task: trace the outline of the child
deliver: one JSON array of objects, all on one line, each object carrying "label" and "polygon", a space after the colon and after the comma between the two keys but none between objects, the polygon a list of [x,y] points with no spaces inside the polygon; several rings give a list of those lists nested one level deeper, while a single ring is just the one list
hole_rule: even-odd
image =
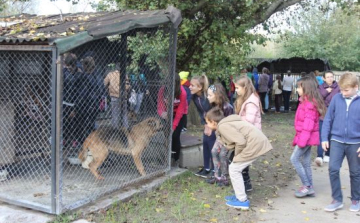
[{"label": "child", "polygon": [[235,150],[235,155],[233,161],[229,166],[229,172],[235,195],[225,197],[226,204],[231,207],[243,209],[249,209],[250,203],[245,192],[244,183],[242,175],[242,171],[252,163],[260,156],[271,150],[272,146],[266,136],[257,128],[253,125],[243,120],[237,115],[231,115],[225,118],[221,109],[215,107],[206,114],[206,118],[209,128],[216,130],[219,141],[229,150]]},{"label": "child", "polygon": [[194,174],[201,177],[206,178],[211,174],[211,166],[213,166],[211,151],[215,142],[216,138],[215,133],[210,129],[208,127],[205,121],[205,117],[206,113],[210,108],[210,104],[207,98],[206,92],[208,87],[208,80],[205,74],[193,77],[190,82],[190,91],[192,95],[192,99],[198,111],[201,120],[201,124],[204,125],[203,144],[203,156],[204,168]]},{"label": "child", "polygon": [[295,192],[295,196],[299,198],[309,196],[314,196],[315,192],[313,188],[311,164],[311,146],[319,144],[319,118],[325,116],[326,108],[321,96],[317,88],[317,84],[311,77],[307,76],[300,79],[297,83],[297,92],[300,97],[300,103],[295,116],[294,126],[296,133],[292,145],[295,147],[290,159],[295,169],[301,180],[303,186]]},{"label": "child", "polygon": [[275,81],[273,86],[273,90],[275,97],[275,113],[280,113],[280,108],[282,96],[282,88],[281,75],[277,75],[276,77],[276,81]]},{"label": "child", "polygon": [[[326,107],[328,107],[333,97],[334,96],[340,92],[340,89],[337,83],[334,79],[334,75],[332,71],[326,71],[323,76],[324,80],[323,84],[319,85],[320,94],[321,94],[324,100]],[[321,145],[318,146],[317,155],[317,159],[316,157],[315,162],[318,166],[322,166],[323,162],[324,162],[328,163],[329,161],[330,148],[325,152],[325,156],[323,156],[324,150],[323,150]],[[321,132],[323,121],[321,118],[319,124],[320,136]]]},{"label": "child", "polygon": [[171,166],[178,167],[179,163],[181,145],[180,138],[181,131],[183,127],[184,119],[184,115],[187,108],[186,93],[185,89],[181,86],[180,82],[180,78],[178,74],[176,74],[175,79],[173,107],[173,112],[168,114],[167,110],[170,106],[169,107],[169,102],[171,97],[173,96],[168,94],[172,91],[172,86],[167,85],[163,87],[159,90],[158,97],[158,103],[157,108],[159,116],[164,119],[168,120],[173,116],[173,122],[172,131],[173,129],[172,138],[172,151],[176,153],[173,154],[173,162]]},{"label": "child", "polygon": [[[181,71],[179,74],[181,80],[181,84],[185,90],[187,95],[187,101],[188,107],[191,101],[191,93],[189,88],[190,84],[190,81],[187,79],[189,75],[189,72],[185,71]],[[184,116],[184,125],[182,131],[183,132],[187,131],[187,118],[188,110],[186,110]]]},{"label": "child", "polygon": [[[222,144],[217,141],[215,141],[214,145],[211,151],[212,156],[214,164],[214,176],[206,181],[211,184],[215,183],[219,186],[229,186],[228,176],[227,178],[228,172],[228,165],[227,150]],[[224,87],[220,84],[214,84],[209,87],[207,92],[208,92],[207,96],[208,100],[212,107],[217,107],[221,109],[226,117],[227,116],[233,114],[233,106],[229,103]],[[221,169],[221,176],[219,173]]]},{"label": "child", "polygon": [[360,210],[360,155],[360,121],[359,117],[360,111],[360,92],[358,92],[359,82],[357,76],[351,73],[346,73],[341,76],[339,83],[341,93],[334,96],[330,103],[328,110],[323,122],[321,137],[322,141],[322,147],[326,152],[329,148],[329,140],[331,140],[331,149],[329,167],[330,180],[333,200],[331,204],[325,207],[325,211],[335,211],[343,207],[343,198],[341,188],[339,173],[344,158],[346,155],[349,167],[351,186],[351,197],[352,203],[350,207],[350,211],[356,212]]},{"label": "child", "polygon": [[[235,88],[238,96],[235,103],[235,113],[240,115],[241,119],[248,122],[253,125],[261,131],[261,120],[262,108],[261,103],[259,97],[256,92],[255,88],[250,79],[246,76],[239,76],[235,81]],[[250,178],[249,173],[249,167],[246,167],[243,172],[243,176],[245,184],[246,191],[252,191],[252,187]]]}]

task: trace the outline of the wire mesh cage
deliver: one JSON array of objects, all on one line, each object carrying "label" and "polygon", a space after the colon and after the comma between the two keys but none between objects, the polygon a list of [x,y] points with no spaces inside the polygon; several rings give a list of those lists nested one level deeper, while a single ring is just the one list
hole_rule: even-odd
[{"label": "wire mesh cage", "polygon": [[159,116],[159,101],[162,101],[166,111],[172,111],[173,97],[177,28],[170,21],[150,27],[127,29],[127,32],[113,33],[70,47],[59,49],[59,46],[28,46],[0,45],[0,80],[2,87],[0,91],[0,200],[56,214],[76,208],[130,184],[162,174],[170,169],[172,116]]}]

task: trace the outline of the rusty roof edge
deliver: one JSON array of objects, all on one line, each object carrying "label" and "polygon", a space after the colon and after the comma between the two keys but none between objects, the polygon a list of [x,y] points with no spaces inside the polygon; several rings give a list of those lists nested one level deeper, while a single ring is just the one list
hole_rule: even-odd
[{"label": "rusty roof edge", "polygon": [[61,54],[66,52],[77,47],[94,39],[93,37],[89,35],[87,31],[82,31],[84,32],[80,32],[72,36],[64,38],[59,38],[54,41],[55,42],[50,43],[51,45],[54,44],[56,45],[58,49],[58,53]]},{"label": "rusty roof edge", "polygon": [[168,6],[166,10],[165,9],[165,13],[173,24],[173,25],[176,30],[180,24],[182,20],[181,11],[173,6]]}]

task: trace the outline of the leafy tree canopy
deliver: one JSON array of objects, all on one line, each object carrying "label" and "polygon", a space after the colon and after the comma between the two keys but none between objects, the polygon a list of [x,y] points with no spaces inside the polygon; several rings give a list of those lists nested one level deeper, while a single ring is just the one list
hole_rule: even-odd
[{"label": "leafy tree canopy", "polygon": [[[251,62],[247,57],[251,50],[251,43],[263,44],[267,39],[263,35],[255,34],[251,30],[260,23],[265,30],[278,25],[278,21],[268,20],[274,13],[281,12],[290,6],[297,5],[307,10],[313,7],[317,7],[324,11],[328,10],[327,5],[321,4],[323,0],[223,0],[145,0],[141,1],[135,0],[103,0],[96,6],[100,10],[107,10],[116,9],[125,10],[129,9],[146,10],[164,9],[169,5],[173,5],[182,11],[183,21],[179,28],[178,39],[177,66],[178,70],[188,70],[194,74],[198,74],[205,72],[211,77],[223,77],[233,74],[239,73],[241,69]],[[354,4],[354,0],[332,0],[345,9],[349,8]],[[8,1],[10,0],[0,0],[0,4]],[[78,0],[68,0],[74,3]],[[295,10],[293,16],[297,15]]]},{"label": "leafy tree canopy", "polygon": [[[292,30],[285,33],[285,35],[280,40],[282,43],[285,55],[289,57],[296,56],[307,58],[325,58],[329,60],[332,69],[337,70],[360,70],[360,25],[359,14],[349,12],[338,7],[334,7],[330,10],[324,12],[316,8],[306,11],[301,12],[299,18],[293,18],[291,22],[292,26]],[[352,12],[360,12],[360,7],[355,5]]]}]

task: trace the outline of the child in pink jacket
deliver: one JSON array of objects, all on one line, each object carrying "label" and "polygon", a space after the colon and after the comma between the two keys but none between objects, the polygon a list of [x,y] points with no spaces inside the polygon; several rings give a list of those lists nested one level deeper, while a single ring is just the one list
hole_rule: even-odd
[{"label": "child in pink jacket", "polygon": [[[238,95],[235,102],[235,113],[239,115],[241,119],[253,125],[261,131],[261,122],[262,106],[259,97],[251,80],[248,76],[244,75],[237,78],[234,83],[235,85],[235,90]],[[252,191],[252,187],[250,178],[249,173],[249,166],[247,166],[242,173],[244,181],[246,191]]]},{"label": "child in pink jacket", "polygon": [[326,111],[326,107],[318,90],[317,83],[310,77],[306,76],[297,81],[297,92],[300,97],[299,99],[300,103],[296,112],[294,124],[296,133],[292,145],[295,147],[290,159],[294,167],[302,182],[300,189],[295,192],[295,196],[299,198],[309,196],[314,196],[315,194],[313,187],[311,164],[311,146],[315,146],[319,144],[319,118],[324,116]]}]

